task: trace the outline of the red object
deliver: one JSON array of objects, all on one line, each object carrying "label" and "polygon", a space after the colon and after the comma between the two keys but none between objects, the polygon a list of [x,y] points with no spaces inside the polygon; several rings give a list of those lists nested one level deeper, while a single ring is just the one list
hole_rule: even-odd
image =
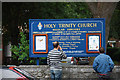
[{"label": "red object", "polygon": [[106,75],[108,74],[100,74],[100,73],[98,74],[102,76]]},{"label": "red object", "polygon": [[74,58],[72,56],[71,61],[74,61]]},{"label": "red object", "polygon": [[[71,62],[74,61],[74,57],[72,57],[71,60]],[[78,64],[78,60],[76,58],[76,64]]]},{"label": "red object", "polygon": [[88,60],[89,62],[89,58],[88,56]]},{"label": "red object", "polygon": [[78,65],[78,60],[76,58],[76,62]]},{"label": "red object", "polygon": [[23,77],[17,77],[19,78],[15,80],[30,80],[23,75],[14,69],[16,67],[9,67],[9,69],[15,72],[21,76]]},{"label": "red object", "polygon": [[19,79],[15,79],[18,80],[26,80],[23,78],[17,78]]},{"label": "red object", "polygon": [[85,61],[87,59],[81,59]]}]

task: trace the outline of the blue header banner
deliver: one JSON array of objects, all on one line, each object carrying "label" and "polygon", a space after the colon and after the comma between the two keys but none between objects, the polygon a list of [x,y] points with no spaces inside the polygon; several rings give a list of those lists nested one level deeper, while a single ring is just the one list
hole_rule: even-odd
[{"label": "blue header banner", "polygon": [[58,41],[63,50],[69,58],[71,56],[74,57],[94,57],[98,55],[99,51],[98,51],[100,47],[104,47],[106,51],[105,42],[105,19],[101,18],[94,18],[92,19],[29,19],[29,54],[30,57],[47,57],[49,51],[53,49],[53,42]]}]

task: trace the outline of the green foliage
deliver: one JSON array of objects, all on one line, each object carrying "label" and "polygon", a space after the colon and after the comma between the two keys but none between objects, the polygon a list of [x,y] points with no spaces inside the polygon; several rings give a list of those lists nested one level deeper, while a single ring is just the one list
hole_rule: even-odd
[{"label": "green foliage", "polygon": [[26,34],[23,33],[25,32],[20,32],[19,34],[21,38],[20,39],[20,43],[18,43],[18,46],[14,45],[11,46],[11,51],[14,53],[13,56],[14,59],[18,59],[18,61],[23,62],[21,61],[26,61],[26,63],[33,63],[36,61],[32,60],[31,59],[29,56],[29,40],[26,39]]},{"label": "green foliage", "polygon": [[32,18],[48,19],[58,19],[73,18],[91,18],[92,16],[92,15],[89,9],[88,10],[88,5],[87,7],[86,3],[84,3],[78,2],[80,3],[74,2],[63,2],[57,3],[53,2],[55,3],[35,3],[33,4],[34,8],[34,10],[32,6],[32,8],[30,8],[31,13],[30,11],[30,15],[32,15]]},{"label": "green foliage", "polygon": [[[26,35],[22,32],[19,34],[21,38],[20,37],[20,41],[19,41],[15,38],[19,38],[18,33],[19,33],[18,26],[25,26],[22,24],[26,23],[28,26],[29,22],[29,19],[68,19],[77,18],[75,19],[82,18],[92,18],[92,15],[85,2],[53,2],[42,2],[38,3],[34,2],[32,3],[26,2],[28,3],[3,3],[3,15],[1,16],[5,17],[3,19],[3,24],[9,33],[7,33],[4,36],[5,39],[4,43],[7,43],[8,37],[7,34],[9,34],[10,38],[9,41],[10,39],[13,45],[12,44],[11,51],[12,51],[14,55],[13,56],[14,58],[20,60],[18,61],[23,61],[25,60],[31,63],[32,63],[36,62],[30,58],[29,57],[29,42],[26,38]],[[40,58],[41,61],[44,58]],[[16,45],[14,44],[18,44],[18,46]]]},{"label": "green foliage", "polygon": [[2,21],[2,25],[7,29],[7,32],[3,35],[4,41],[4,43],[8,43],[6,42],[11,41],[13,45],[14,44],[18,44],[18,42],[16,38],[18,38],[19,30],[18,31],[18,26],[25,26],[23,25],[26,21],[27,25],[29,24],[29,19],[64,19],[77,18],[75,19],[82,18],[92,18],[92,15],[90,10],[85,2],[44,2],[46,3],[42,2],[36,2],[30,3],[32,2],[28,2],[26,3],[3,3],[3,9],[2,13],[3,13],[2,17],[4,17]]},{"label": "green foliage", "polygon": [[120,2],[118,2],[117,6],[113,14],[110,24],[110,29],[109,34],[110,32],[109,37],[109,38],[114,37],[112,38],[119,39],[120,39]]},{"label": "green foliage", "polygon": [[[22,25],[26,22],[28,25],[29,23],[28,19],[57,19],[74,18],[91,18],[92,16],[90,9],[88,9],[88,7],[85,2],[58,2],[60,3],[56,2],[44,2],[46,3],[42,2],[38,3],[38,2],[31,3],[27,2],[29,3],[3,3],[3,12],[2,10],[3,15],[2,16],[4,17],[2,23],[3,21],[2,25],[6,28],[4,29],[7,29],[7,34],[5,34],[4,37],[5,39],[8,34],[7,39],[9,35],[10,37],[9,41],[10,40],[14,42],[11,43],[17,42],[16,39],[10,38],[13,37],[17,37],[18,33],[19,32],[17,27],[20,26],[24,26]],[[16,34],[13,33],[17,32],[16,33]],[[5,43],[7,42],[6,40]]]},{"label": "green foliage", "polygon": [[113,60],[113,61],[117,61],[120,62],[120,48],[113,47],[115,48],[108,47],[107,50],[107,54],[110,55]]}]

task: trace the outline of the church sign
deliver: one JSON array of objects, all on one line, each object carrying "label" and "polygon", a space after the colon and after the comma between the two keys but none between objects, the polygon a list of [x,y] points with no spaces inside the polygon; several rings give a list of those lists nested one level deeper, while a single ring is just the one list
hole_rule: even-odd
[{"label": "church sign", "polygon": [[92,19],[30,19],[29,22],[29,53],[30,57],[47,57],[49,51],[53,49],[53,42],[58,41],[63,50],[66,54],[67,56],[78,57],[94,57],[98,55],[99,51],[98,51],[100,47],[104,47],[106,51],[105,44],[105,19],[101,18],[94,18]]}]

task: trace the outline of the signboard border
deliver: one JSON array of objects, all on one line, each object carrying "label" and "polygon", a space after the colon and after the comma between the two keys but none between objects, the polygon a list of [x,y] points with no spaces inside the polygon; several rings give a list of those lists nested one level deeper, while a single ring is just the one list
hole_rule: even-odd
[{"label": "signboard border", "polygon": [[[48,52],[48,35],[46,34],[33,34],[33,53],[36,54],[47,54]],[[36,52],[35,49],[35,36],[46,36],[46,51],[44,52]]]},{"label": "signboard border", "polygon": [[88,45],[89,47],[88,40],[88,36],[91,35],[99,35],[100,37],[100,46],[98,47],[101,47],[101,33],[86,33],[86,53],[99,53],[99,51],[88,51]]}]

